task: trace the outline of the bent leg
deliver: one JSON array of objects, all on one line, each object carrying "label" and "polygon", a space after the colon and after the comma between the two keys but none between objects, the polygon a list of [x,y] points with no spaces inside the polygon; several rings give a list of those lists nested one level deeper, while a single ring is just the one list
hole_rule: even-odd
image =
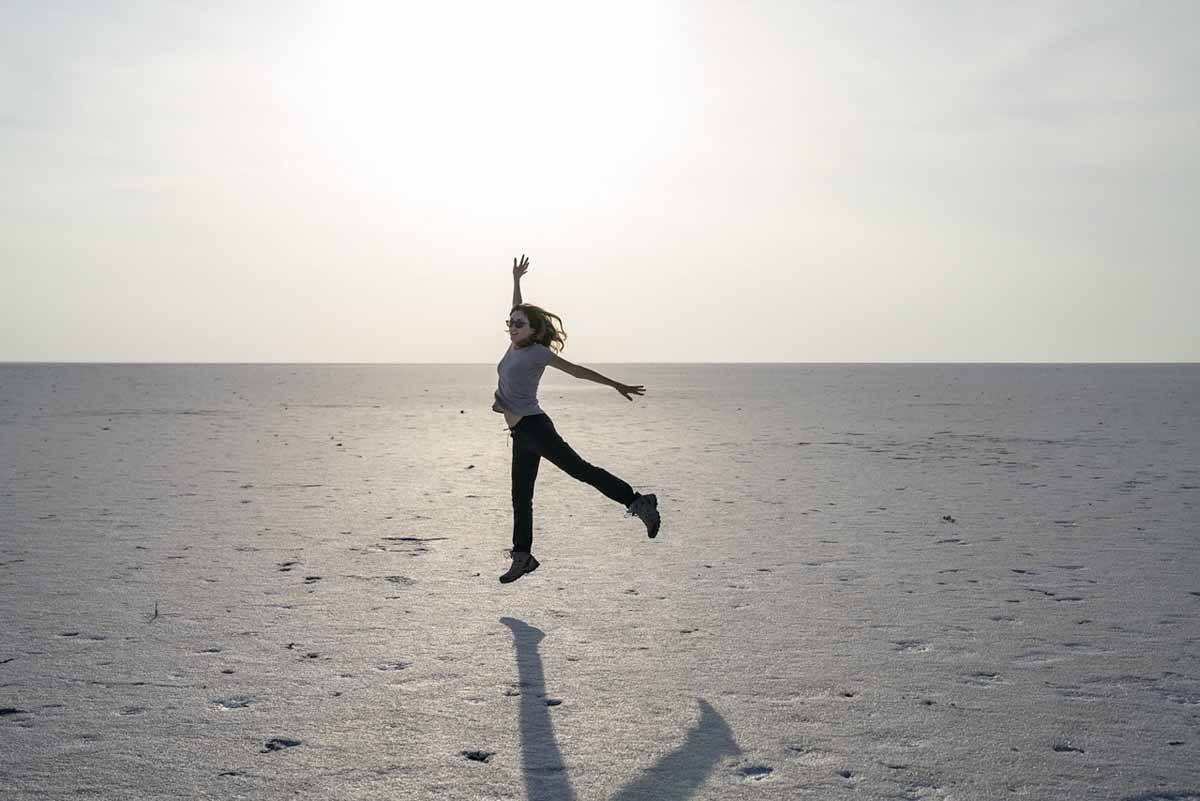
[{"label": "bent leg", "polygon": [[530,449],[525,441],[514,435],[512,458],[512,499],[514,515],[513,538],[513,552],[531,552],[532,538],[532,502],[535,483],[541,458],[535,450]]},{"label": "bent leg", "polygon": [[583,460],[559,435],[549,418],[542,418],[535,429],[531,430],[529,439],[540,455],[574,478],[594,487],[607,497],[627,507],[633,502],[636,494],[628,483],[610,473]]}]

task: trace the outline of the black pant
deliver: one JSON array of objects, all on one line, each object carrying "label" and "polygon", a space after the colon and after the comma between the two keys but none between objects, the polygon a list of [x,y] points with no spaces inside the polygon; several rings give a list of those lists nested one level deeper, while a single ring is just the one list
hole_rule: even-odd
[{"label": "black pant", "polygon": [[532,498],[540,461],[544,457],[572,477],[589,484],[609,498],[626,506],[634,501],[636,494],[628,483],[602,469],[587,463],[561,438],[549,417],[545,413],[523,417],[511,431],[513,441],[512,462],[512,499],[514,511],[513,552],[530,552],[532,542]]}]

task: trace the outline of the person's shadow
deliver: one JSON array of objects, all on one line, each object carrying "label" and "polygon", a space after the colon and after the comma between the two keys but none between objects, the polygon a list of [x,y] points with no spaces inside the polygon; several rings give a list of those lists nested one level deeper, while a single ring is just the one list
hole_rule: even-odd
[{"label": "person's shadow", "polygon": [[[523,773],[528,801],[574,801],[575,793],[570,784],[554,732],[545,697],[544,673],[538,646],[546,633],[520,620],[503,616],[500,622],[509,627],[514,639],[521,697],[519,722],[521,740]],[[613,797],[612,801],[682,801],[693,796],[722,758],[740,754],[731,729],[719,714],[703,699],[698,699],[702,716],[677,748],[661,758],[638,778],[628,783]]]}]

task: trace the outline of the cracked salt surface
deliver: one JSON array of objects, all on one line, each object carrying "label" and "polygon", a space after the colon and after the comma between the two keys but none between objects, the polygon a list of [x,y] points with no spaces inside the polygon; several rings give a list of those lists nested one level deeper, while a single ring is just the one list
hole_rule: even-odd
[{"label": "cracked salt surface", "polygon": [[665,528],[652,542],[604,498],[543,464],[535,499],[535,550],[543,567],[508,589],[496,583],[511,525],[507,503],[510,440],[477,397],[492,368],[352,366],[64,366],[0,366],[0,420],[7,470],[0,494],[0,778],[6,799],[237,797],[638,799],[883,798],[919,800],[1096,797],[1125,801],[1199,801],[1200,637],[1192,624],[1200,605],[1194,529],[1200,492],[1200,437],[1184,400],[1200,396],[1200,370],[1190,367],[1040,367],[628,366],[649,394],[626,406],[564,378],[546,377],[546,408],[580,455],[659,495]]}]

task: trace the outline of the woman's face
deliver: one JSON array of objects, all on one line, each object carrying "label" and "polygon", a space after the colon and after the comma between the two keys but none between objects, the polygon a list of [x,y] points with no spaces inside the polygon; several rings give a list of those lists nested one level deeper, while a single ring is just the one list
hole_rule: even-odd
[{"label": "woman's face", "polygon": [[512,344],[519,346],[523,346],[533,339],[534,333],[524,310],[514,310],[509,317],[509,333]]}]

